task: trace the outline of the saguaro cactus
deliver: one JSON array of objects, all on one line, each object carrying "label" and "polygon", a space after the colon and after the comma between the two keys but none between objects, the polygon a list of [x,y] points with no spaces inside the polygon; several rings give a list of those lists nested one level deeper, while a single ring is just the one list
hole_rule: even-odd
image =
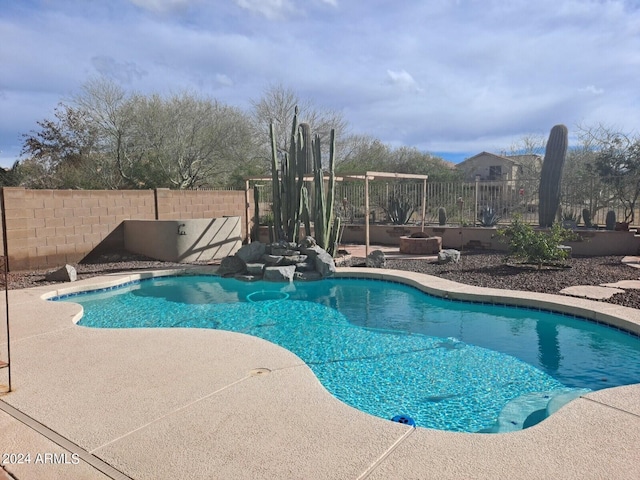
[{"label": "saguaro cactus", "polygon": [[438,215],[439,225],[443,226],[446,225],[447,219],[447,213],[445,208],[443,207],[439,207],[438,211]]},{"label": "saguaro cactus", "polygon": [[551,130],[549,138],[546,146],[539,189],[539,225],[542,227],[550,227],[553,223],[560,203],[561,185],[562,174],[568,146],[568,130],[566,126],[562,125],[555,125]]},{"label": "saguaro cactus", "polygon": [[616,219],[616,215],[615,211],[611,210],[609,210],[606,215],[606,230],[608,230],[612,231],[615,229]]}]

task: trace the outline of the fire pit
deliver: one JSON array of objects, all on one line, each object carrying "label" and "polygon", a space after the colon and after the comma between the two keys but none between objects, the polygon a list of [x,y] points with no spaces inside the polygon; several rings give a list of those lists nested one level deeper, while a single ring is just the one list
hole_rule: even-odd
[{"label": "fire pit", "polygon": [[437,254],[440,252],[442,244],[442,238],[437,236],[424,238],[406,236],[402,236],[400,239],[399,252],[406,254],[417,254],[430,255]]}]

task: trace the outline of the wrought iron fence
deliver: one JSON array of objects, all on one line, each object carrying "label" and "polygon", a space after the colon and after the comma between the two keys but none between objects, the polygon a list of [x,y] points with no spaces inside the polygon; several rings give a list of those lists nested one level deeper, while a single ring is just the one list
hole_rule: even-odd
[{"label": "wrought iron fence", "polygon": [[[427,224],[439,224],[439,208],[445,208],[448,225],[478,225],[483,212],[489,209],[500,217],[499,224],[509,224],[516,214],[529,224],[538,224],[538,196],[539,178],[500,181],[456,182],[427,182],[425,211]],[[563,180],[561,191],[561,199],[558,220],[574,219],[577,225],[584,225],[583,210],[588,210],[593,225],[604,226],[606,214],[610,210],[614,211],[619,222],[633,217],[633,225],[640,225],[640,209],[633,202],[634,191],[623,191],[617,178],[604,179],[595,176],[585,181],[581,178]],[[419,224],[422,219],[423,183],[413,181],[369,181],[370,221],[376,223],[391,223],[389,212],[393,200],[401,200],[405,206],[411,203],[413,212],[408,223]],[[345,223],[364,223],[365,209],[364,181],[346,181],[337,183],[335,210]],[[261,221],[267,224],[271,214],[272,188],[270,182],[264,182],[259,186],[260,194],[259,206]],[[633,188],[633,181],[625,180],[626,189]]]}]

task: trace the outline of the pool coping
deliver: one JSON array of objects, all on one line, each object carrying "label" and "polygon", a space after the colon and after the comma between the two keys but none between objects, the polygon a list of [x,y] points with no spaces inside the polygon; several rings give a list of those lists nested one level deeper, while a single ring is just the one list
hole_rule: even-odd
[{"label": "pool coping", "polygon": [[[80,305],[67,302],[49,302],[45,299],[94,288],[107,288],[150,277],[190,272],[214,274],[215,267],[182,268],[105,275],[64,285],[46,286],[10,292],[13,380],[15,392],[0,396],[0,400],[48,427],[131,478],[500,478],[630,478],[640,476],[640,384],[592,392],[569,404],[543,422],[524,431],[496,435],[466,434],[408,427],[364,414],[331,397],[300,358],[278,346],[243,334],[193,329],[163,329],[124,331],[91,329],[74,325],[83,313]],[[437,296],[458,300],[529,306],[584,317],[640,334],[640,313],[634,309],[574,297],[474,287],[423,274],[383,269],[338,268],[335,277],[364,277],[405,283]],[[38,452],[67,450],[0,410],[0,439],[14,439],[0,450]],[[83,462],[79,465],[8,465],[4,467],[18,478],[30,478],[36,471],[39,478],[112,478]],[[250,424],[229,422],[229,418],[251,418]],[[170,365],[163,361],[161,353],[171,353]],[[287,424],[278,421],[286,414]]]}]

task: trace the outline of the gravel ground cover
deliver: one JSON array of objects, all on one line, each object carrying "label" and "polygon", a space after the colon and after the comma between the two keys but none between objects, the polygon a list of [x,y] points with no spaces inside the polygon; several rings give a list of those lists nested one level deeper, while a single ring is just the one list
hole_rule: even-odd
[{"label": "gravel ground cover", "polygon": [[[480,251],[463,252],[459,263],[450,263],[441,265],[423,260],[387,259],[385,268],[412,271],[437,276],[465,284],[484,287],[558,294],[565,287],[580,285],[592,285],[596,286],[606,283],[613,283],[623,280],[640,280],[640,270],[623,264],[621,256],[587,257],[575,257],[566,261],[566,268],[549,269],[521,268],[507,262],[505,253]],[[609,299],[601,301],[640,309],[640,290],[628,289],[623,293],[617,294]],[[353,266],[364,265],[364,258],[353,258],[349,263]]]},{"label": "gravel ground cover", "polygon": [[[386,268],[418,272],[445,278],[461,283],[477,286],[549,293],[557,293],[565,287],[580,285],[597,285],[625,280],[640,280],[640,270],[621,263],[622,257],[618,256],[590,257],[579,257],[570,259],[567,263],[567,268],[545,270],[525,269],[512,266],[506,263],[506,257],[503,253],[491,252],[472,252],[463,252],[460,262],[440,265],[423,260],[387,259]],[[99,274],[172,267],[186,265],[159,261],[136,255],[121,253],[115,253],[97,258],[91,262],[74,265],[78,273],[78,279],[88,278]],[[26,288],[55,283],[44,280],[47,270],[25,272],[10,272],[8,281],[10,289]],[[601,301],[640,309],[640,290],[628,289],[623,293],[616,294],[609,299]],[[346,265],[358,266],[364,264],[364,258],[352,258]]]}]

